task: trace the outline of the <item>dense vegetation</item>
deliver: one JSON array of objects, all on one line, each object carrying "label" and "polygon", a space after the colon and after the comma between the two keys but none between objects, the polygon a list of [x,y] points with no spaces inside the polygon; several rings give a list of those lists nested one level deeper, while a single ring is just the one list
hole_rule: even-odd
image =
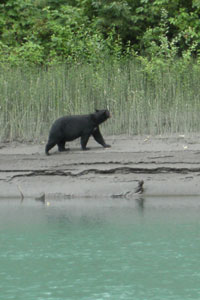
[{"label": "dense vegetation", "polygon": [[147,55],[151,57],[158,54],[166,56],[173,55],[185,56],[188,53],[198,56],[200,49],[200,0],[120,0],[116,1],[108,0],[2,0],[0,6],[0,61],[7,61],[13,64],[18,64],[22,62],[27,62],[36,64],[53,63],[63,61],[86,61],[93,62],[102,61],[106,55],[113,55],[119,58],[122,55]]},{"label": "dense vegetation", "polygon": [[113,118],[107,122],[104,129],[107,134],[127,133],[132,134],[142,134],[179,133],[199,131],[200,96],[200,0],[174,0],[61,0],[1,0],[0,7],[0,140],[46,140],[50,124],[54,119],[63,114],[91,112],[96,108],[103,108],[108,106],[112,112]]}]

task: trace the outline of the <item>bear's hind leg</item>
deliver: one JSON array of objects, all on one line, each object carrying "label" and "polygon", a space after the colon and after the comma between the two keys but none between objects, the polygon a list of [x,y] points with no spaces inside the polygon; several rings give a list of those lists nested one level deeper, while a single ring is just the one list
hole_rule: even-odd
[{"label": "bear's hind leg", "polygon": [[49,155],[48,151],[53,148],[56,144],[57,143],[49,143],[49,141],[46,145],[45,150],[46,155]]},{"label": "bear's hind leg", "polygon": [[63,141],[58,143],[57,142],[59,152],[69,151],[68,150],[70,149],[66,149],[65,146],[65,141]]},{"label": "bear's hind leg", "polygon": [[81,144],[82,150],[88,150],[90,149],[86,147],[87,143],[89,139],[90,135],[85,135],[81,136]]}]

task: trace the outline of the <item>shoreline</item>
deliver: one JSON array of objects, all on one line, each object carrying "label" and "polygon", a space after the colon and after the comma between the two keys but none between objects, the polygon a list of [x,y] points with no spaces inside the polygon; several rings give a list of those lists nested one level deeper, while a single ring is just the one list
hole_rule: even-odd
[{"label": "shoreline", "polygon": [[107,137],[105,141],[111,144],[111,148],[104,149],[91,138],[88,145],[91,149],[88,151],[81,151],[79,141],[69,143],[70,151],[59,153],[56,146],[53,148],[50,156],[46,156],[44,152],[44,144],[24,143],[13,142],[0,144],[0,199],[13,198],[34,198],[43,193],[47,199],[74,199],[78,198],[93,199],[109,198],[113,201],[117,199],[137,199],[140,195],[135,193],[139,181],[144,179],[144,191],[141,196],[146,198],[159,197],[178,197],[189,196],[196,197],[200,196],[200,187],[199,183],[200,169],[200,164],[199,160],[200,152],[200,136],[196,134],[189,135],[151,136],[126,136],[124,135]]}]

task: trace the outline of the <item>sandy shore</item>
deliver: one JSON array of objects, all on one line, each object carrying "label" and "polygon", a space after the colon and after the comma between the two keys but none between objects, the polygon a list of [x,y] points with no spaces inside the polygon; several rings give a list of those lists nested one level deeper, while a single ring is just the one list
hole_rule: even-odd
[{"label": "sandy shore", "polygon": [[79,141],[69,144],[71,150],[64,153],[59,153],[56,146],[53,148],[49,157],[44,154],[44,144],[24,144],[15,142],[9,143],[0,143],[0,198],[4,199],[9,197],[20,198],[22,193],[25,198],[33,197],[34,198],[38,197],[44,192],[46,199],[54,198],[71,199],[75,198],[94,199],[110,198],[115,199],[129,199],[139,196],[135,192],[139,180],[144,180],[144,188],[143,197],[169,196],[181,196],[185,195],[196,196],[200,195],[200,135],[177,135],[170,136],[137,136],[133,137],[125,136],[111,136],[106,138],[107,143],[110,143],[112,147],[104,149],[100,146],[91,138],[88,145],[91,149],[88,151],[81,151]]}]

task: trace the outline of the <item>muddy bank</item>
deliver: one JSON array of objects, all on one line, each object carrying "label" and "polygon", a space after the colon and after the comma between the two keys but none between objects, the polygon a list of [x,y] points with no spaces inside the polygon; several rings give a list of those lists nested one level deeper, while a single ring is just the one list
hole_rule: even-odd
[{"label": "muddy bank", "polygon": [[60,198],[64,199],[83,198],[100,199],[104,198],[121,199],[131,199],[139,196],[134,192],[140,180],[144,180],[144,190],[142,195],[146,197],[178,195],[191,195],[196,196],[200,195],[200,135],[191,135],[155,136],[138,136],[134,137],[122,136],[110,136],[105,139],[113,147],[104,149],[91,139],[88,144],[90,151],[82,151],[78,141],[69,144],[71,150],[64,153],[59,153],[56,147],[53,148],[49,157],[44,154],[44,144],[0,143],[0,197],[4,199],[8,197],[21,197],[21,192],[25,198],[38,196],[44,193],[46,198]]}]

